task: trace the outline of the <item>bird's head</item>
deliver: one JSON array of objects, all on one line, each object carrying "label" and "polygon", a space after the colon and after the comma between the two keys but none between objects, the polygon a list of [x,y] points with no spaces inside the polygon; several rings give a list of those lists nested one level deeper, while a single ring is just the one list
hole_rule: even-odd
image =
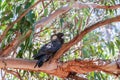
[{"label": "bird's head", "polygon": [[52,41],[57,40],[59,40],[63,45],[64,41],[64,34],[62,33],[59,33],[52,35],[51,38]]}]

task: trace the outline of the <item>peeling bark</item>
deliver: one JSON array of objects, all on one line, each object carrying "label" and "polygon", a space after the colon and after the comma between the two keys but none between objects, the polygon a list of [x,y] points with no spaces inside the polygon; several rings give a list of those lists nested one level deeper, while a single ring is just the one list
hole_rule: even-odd
[{"label": "peeling bark", "polygon": [[106,61],[108,60],[104,61],[99,59],[100,60],[74,60],[66,62],[58,63],[54,63],[50,64],[49,62],[46,62],[42,67],[38,68],[39,67],[34,68],[34,66],[36,62],[36,60],[29,60],[21,59],[5,58],[0,58],[0,65],[1,63],[0,68],[6,69],[4,68],[11,68],[24,70],[33,71],[40,72],[40,71],[53,75],[63,78],[69,77],[68,76],[71,72],[75,72],[78,73],[83,74],[94,71],[102,71],[107,73],[116,75],[120,73],[120,69],[117,66],[116,62],[112,61],[114,62]]}]

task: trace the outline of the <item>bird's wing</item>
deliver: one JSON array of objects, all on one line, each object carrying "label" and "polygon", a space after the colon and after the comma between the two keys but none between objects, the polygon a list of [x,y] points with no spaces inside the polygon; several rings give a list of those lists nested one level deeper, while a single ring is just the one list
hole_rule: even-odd
[{"label": "bird's wing", "polygon": [[45,53],[40,53],[42,54],[39,53],[34,55],[33,54],[33,58],[37,60],[41,58],[41,57],[45,55]]},{"label": "bird's wing", "polygon": [[41,48],[38,52],[38,54],[36,54],[32,57],[37,60],[38,60],[46,54],[47,55],[55,53],[56,49],[54,45],[53,47],[53,45],[50,41],[48,44],[46,44],[43,46]]},{"label": "bird's wing", "polygon": [[[55,53],[61,46],[60,42],[54,41],[53,41],[49,43],[44,47],[44,52],[49,53],[47,54],[51,53]],[[41,49],[42,49],[42,48],[41,47]]]}]

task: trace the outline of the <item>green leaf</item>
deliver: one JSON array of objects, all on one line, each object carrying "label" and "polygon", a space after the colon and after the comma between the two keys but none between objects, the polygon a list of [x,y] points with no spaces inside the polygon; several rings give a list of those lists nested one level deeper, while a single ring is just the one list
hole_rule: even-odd
[{"label": "green leaf", "polygon": [[17,7],[16,8],[16,14],[19,13],[22,5],[21,5]]},{"label": "green leaf", "polygon": [[35,15],[31,10],[26,16],[27,21],[31,23],[32,25],[34,23],[35,19]]},{"label": "green leaf", "polygon": [[44,16],[47,16],[48,14],[48,9],[46,7],[44,10]]},{"label": "green leaf", "polygon": [[64,22],[63,18],[61,18],[60,21],[61,28],[63,26],[63,22]]},{"label": "green leaf", "polygon": [[29,8],[31,5],[31,3],[29,2],[25,5],[25,9]]},{"label": "green leaf", "polygon": [[115,45],[116,43],[117,48],[120,49],[120,40],[116,40]]},{"label": "green leaf", "polygon": [[110,53],[112,53],[113,57],[115,55],[115,51],[114,46],[115,46],[113,42],[111,42],[113,41],[109,42],[106,44],[108,48]]},{"label": "green leaf", "polygon": [[113,57],[115,54],[115,47],[113,46],[115,46],[113,42],[111,42],[111,47],[112,51],[111,49],[112,53]]}]

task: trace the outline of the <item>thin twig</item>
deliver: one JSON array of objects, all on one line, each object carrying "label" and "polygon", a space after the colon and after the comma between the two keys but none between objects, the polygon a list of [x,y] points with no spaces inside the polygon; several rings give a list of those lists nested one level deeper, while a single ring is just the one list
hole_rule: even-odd
[{"label": "thin twig", "polygon": [[44,9],[43,9],[38,13],[41,14],[46,7],[48,7],[48,6],[51,2],[52,0],[44,6]]},{"label": "thin twig", "polygon": [[18,72],[17,71],[9,70],[5,69],[6,72],[11,74],[15,76],[21,80],[22,80],[22,78]]}]

